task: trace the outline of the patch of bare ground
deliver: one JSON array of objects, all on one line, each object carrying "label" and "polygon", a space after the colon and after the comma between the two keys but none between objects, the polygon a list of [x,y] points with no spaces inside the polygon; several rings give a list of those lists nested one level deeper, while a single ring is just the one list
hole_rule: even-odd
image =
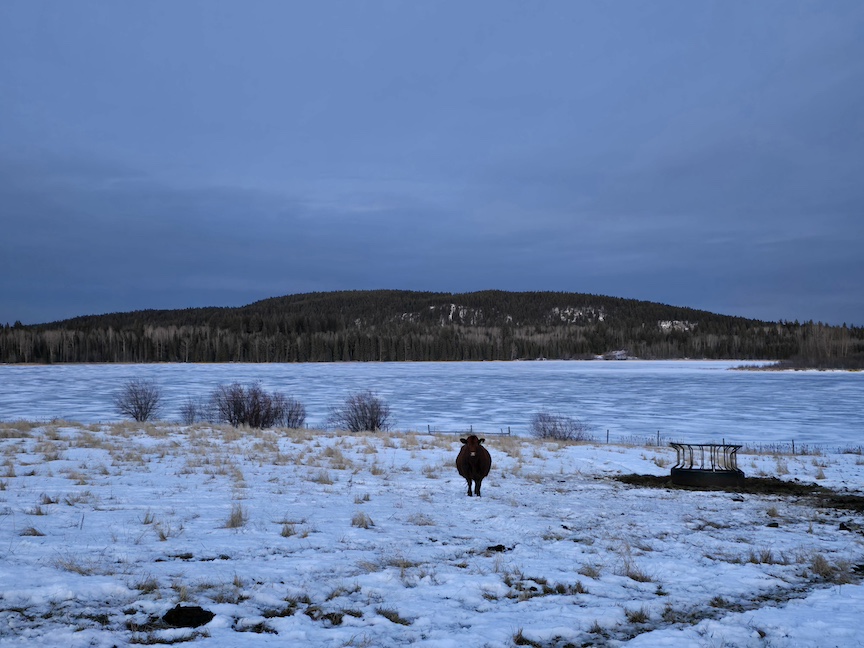
[{"label": "patch of bare ground", "polygon": [[614,475],[612,479],[635,487],[694,491],[705,490],[757,495],[776,495],[810,499],[815,506],[855,512],[864,514],[864,496],[851,493],[838,491],[813,483],[782,480],[775,477],[746,477],[743,485],[732,488],[724,487],[711,487],[699,488],[673,484],[670,476],[645,475],[641,474]]}]

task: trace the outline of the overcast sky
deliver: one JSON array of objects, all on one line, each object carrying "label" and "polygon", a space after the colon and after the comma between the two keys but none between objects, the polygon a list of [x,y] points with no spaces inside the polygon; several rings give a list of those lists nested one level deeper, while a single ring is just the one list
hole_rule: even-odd
[{"label": "overcast sky", "polygon": [[0,323],[41,323],[79,315],[144,309],[242,305],[267,297],[314,291],[387,288],[459,292],[487,289],[573,291],[647,300],[766,320],[811,320],[864,326],[864,1],[528,1],[499,0],[411,1],[151,0],[144,2],[1,0],[0,10]]}]

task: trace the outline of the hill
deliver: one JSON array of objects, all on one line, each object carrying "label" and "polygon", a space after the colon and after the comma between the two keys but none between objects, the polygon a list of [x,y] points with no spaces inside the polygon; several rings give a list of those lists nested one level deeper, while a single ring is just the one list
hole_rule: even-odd
[{"label": "hill", "polygon": [[772,323],[637,300],[577,293],[488,291],[460,294],[382,290],[298,294],[268,299],[237,308],[203,308],[172,310],[149,310],[78,317],[48,324],[4,326],[0,333],[0,363],[113,362],[325,362],[348,361],[443,361],[616,358],[631,357],[658,359],[688,358],[797,361],[812,366],[864,366],[864,329],[784,322]]}]

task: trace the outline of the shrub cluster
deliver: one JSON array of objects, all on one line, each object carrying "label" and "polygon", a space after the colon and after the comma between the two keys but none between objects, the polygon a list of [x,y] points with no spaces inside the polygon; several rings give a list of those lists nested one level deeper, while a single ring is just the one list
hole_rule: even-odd
[{"label": "shrub cluster", "polygon": [[[258,382],[249,386],[234,383],[217,386],[206,400],[189,398],[180,408],[180,418],[182,423],[189,425],[199,422],[226,423],[236,427],[264,428],[283,427],[296,430],[305,426],[306,410],[302,402],[277,391],[267,392]],[[389,430],[392,424],[390,406],[369,390],[350,394],[341,405],[331,408],[327,424],[332,427],[353,432]],[[162,392],[156,384],[148,380],[135,379],[127,382],[115,397],[115,404],[119,413],[140,422],[155,419],[161,408]]]},{"label": "shrub cluster", "polygon": [[115,397],[115,407],[120,414],[127,416],[138,422],[143,422],[156,417],[160,409],[162,395],[161,390],[153,381],[145,379],[134,379],[127,382]]},{"label": "shrub cluster", "polygon": [[268,393],[257,383],[245,388],[237,382],[230,385],[219,385],[211,396],[212,408],[216,421],[224,422],[236,427],[243,426],[254,428],[269,428],[277,426],[292,428],[304,427],[306,414],[303,404],[278,392]]},{"label": "shrub cluster", "polygon": [[328,424],[335,428],[347,430],[352,432],[373,431],[387,431],[391,425],[391,414],[389,405],[370,391],[364,391],[349,395],[345,402],[340,406],[332,408],[328,420]]},{"label": "shrub cluster", "polygon": [[557,414],[552,414],[545,412],[540,412],[533,415],[530,426],[530,432],[535,438],[570,441],[582,441],[590,439],[588,425],[574,418]]}]

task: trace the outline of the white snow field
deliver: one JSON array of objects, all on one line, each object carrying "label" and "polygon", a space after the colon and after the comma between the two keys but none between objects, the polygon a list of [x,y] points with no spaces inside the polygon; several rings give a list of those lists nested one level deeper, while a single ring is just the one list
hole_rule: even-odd
[{"label": "white snow field", "polygon": [[[567,444],[516,437],[487,437],[494,464],[481,498],[469,497],[453,465],[460,443],[456,436],[401,432],[351,435],[332,431],[240,430],[212,425],[15,422],[0,423],[0,646],[100,647],[175,644],[217,648],[244,646],[421,646],[440,648],[535,646],[720,646],[825,647],[862,645],[864,522],[860,509],[836,509],[804,495],[759,495],[629,486],[613,478],[623,474],[667,475],[676,456],[668,447],[597,443]],[[738,465],[751,477],[775,476],[864,496],[864,457],[849,446],[847,452],[811,450],[811,454],[741,453]],[[199,606],[214,615],[208,623],[192,628],[168,626],[161,618],[176,605]]]}]

